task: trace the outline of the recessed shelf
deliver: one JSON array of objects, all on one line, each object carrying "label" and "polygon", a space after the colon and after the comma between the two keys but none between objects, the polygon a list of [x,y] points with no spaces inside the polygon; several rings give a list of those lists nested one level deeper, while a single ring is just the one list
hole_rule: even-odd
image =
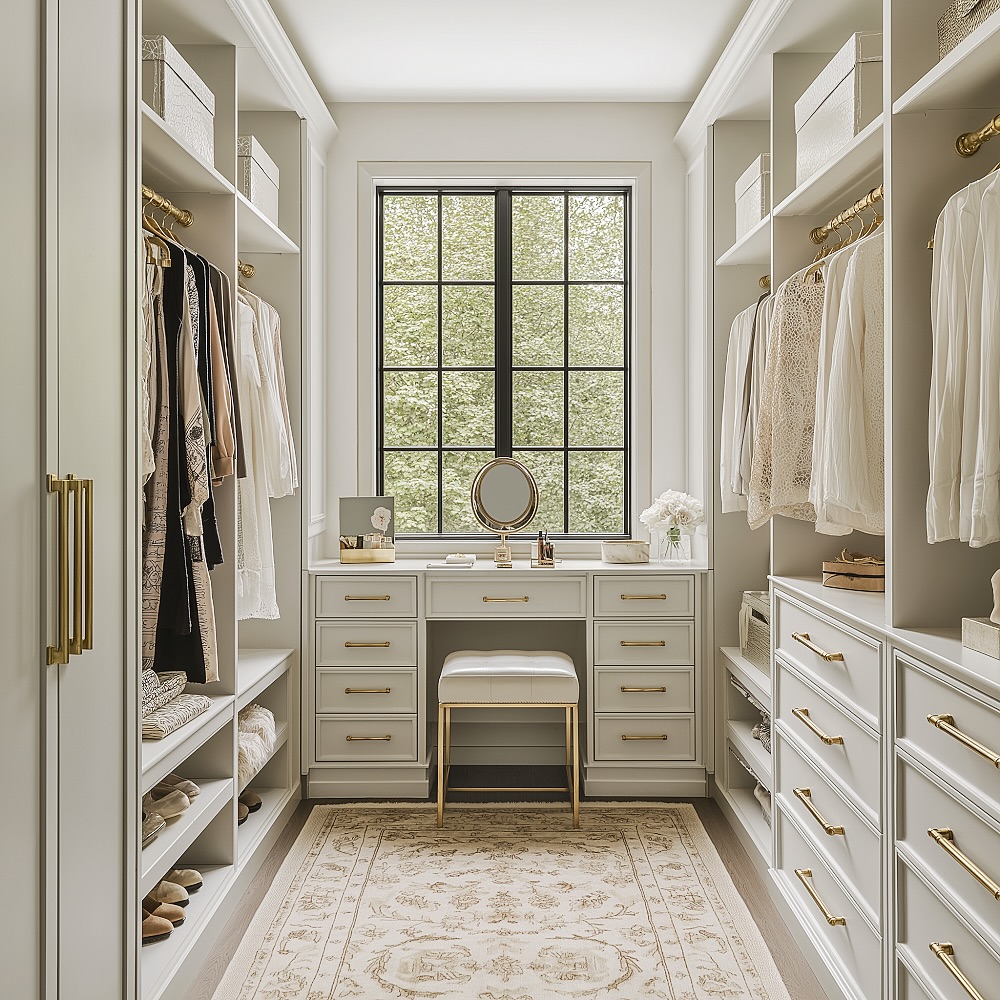
[{"label": "recessed shelf", "polygon": [[768,267],[770,263],[771,248],[770,243],[771,217],[767,216],[740,239],[716,261],[716,266],[731,266],[745,264],[757,264],[764,267]]},{"label": "recessed shelf", "polygon": [[235,188],[225,177],[186,145],[178,133],[148,106],[143,103],[141,125],[142,169],[143,181],[160,192],[193,192],[217,194],[232,194]]},{"label": "recessed shelf", "polygon": [[755,739],[752,735],[753,723],[745,720],[737,720],[729,719],[726,725],[728,739],[753,770],[756,778],[770,791],[772,770],[771,754],[765,751],[759,740]]},{"label": "recessed shelf", "polygon": [[240,192],[237,192],[237,242],[240,253],[298,253],[300,248]]},{"label": "recessed shelf", "polygon": [[1000,33],[1000,15],[990,17],[905,92],[893,105],[894,114],[961,108],[994,108],[993,115],[1000,111],[1000,61],[997,54],[997,37]]},{"label": "recessed shelf", "polygon": [[238,850],[237,865],[240,870],[252,856],[257,847],[280,816],[282,811],[294,794],[291,787],[271,787],[261,788],[255,787],[254,791],[260,796],[262,801],[260,809],[248,815],[246,821],[237,827]]},{"label": "recessed shelf", "polygon": [[234,699],[232,695],[213,697],[211,706],[203,713],[161,740],[143,740],[141,745],[142,767],[142,784],[143,792],[147,791],[167,774],[171,773],[188,757],[233,718],[232,710]]},{"label": "recessed shelf", "polygon": [[762,856],[769,864],[771,855],[771,829],[765,818],[760,804],[750,788],[725,788],[720,787],[719,791],[725,798]]},{"label": "recessed shelf", "polygon": [[848,207],[847,197],[855,201],[854,192],[859,197],[879,183],[883,170],[883,115],[879,116],[867,126],[834,158],[797,188],[776,207],[773,214],[777,216],[793,216],[834,215]]},{"label": "recessed shelf", "polygon": [[769,675],[745,658],[738,647],[720,647],[720,651],[727,660],[726,668],[735,676],[754,694],[769,711],[771,706],[770,679]]},{"label": "recessed shelf", "polygon": [[237,710],[241,710],[275,681],[286,674],[290,668],[294,650],[289,648],[270,649],[262,648],[247,648],[238,650],[237,673]]}]

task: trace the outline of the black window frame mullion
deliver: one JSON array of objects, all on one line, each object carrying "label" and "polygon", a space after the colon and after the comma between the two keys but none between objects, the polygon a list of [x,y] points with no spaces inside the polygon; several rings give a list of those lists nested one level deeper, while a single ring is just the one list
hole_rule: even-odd
[{"label": "black window frame mullion", "polygon": [[495,247],[495,293],[494,302],[495,324],[495,375],[494,392],[496,415],[496,457],[513,457],[513,350],[512,221],[512,195],[510,189],[498,189],[495,193],[496,200]]},{"label": "black window frame mullion", "polygon": [[437,374],[437,535],[443,534],[443,494],[444,490],[443,461],[443,282],[443,191],[437,190]]}]

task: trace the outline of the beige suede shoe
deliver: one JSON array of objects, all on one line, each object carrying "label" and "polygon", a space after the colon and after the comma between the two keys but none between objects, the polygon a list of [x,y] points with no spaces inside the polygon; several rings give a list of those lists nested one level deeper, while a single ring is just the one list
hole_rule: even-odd
[{"label": "beige suede shoe", "polygon": [[174,928],[185,921],[185,912],[183,908],[174,904],[162,903],[148,895],[142,902],[142,909],[155,917],[167,919]]},{"label": "beige suede shoe", "polygon": [[165,877],[164,881],[171,882],[184,888],[189,894],[195,892],[203,886],[203,879],[202,875],[199,871],[192,869],[173,869]]},{"label": "beige suede shoe", "polygon": [[262,804],[261,797],[251,789],[247,788],[240,795],[238,801],[247,807],[250,813],[255,812],[261,808]]},{"label": "beige suede shoe", "polygon": [[143,909],[142,911],[141,932],[142,944],[144,945],[165,939],[170,936],[173,926],[170,921],[162,917],[156,916]]},{"label": "beige suede shoe", "polygon": [[142,800],[143,808],[151,812],[156,812],[166,820],[172,819],[186,810],[190,805],[190,800],[182,791],[174,790],[160,798],[154,798],[149,792]]},{"label": "beige suede shoe", "polygon": [[188,905],[188,892],[181,886],[164,879],[152,890],[147,898],[157,902],[175,904],[182,907]]},{"label": "beige suede shoe", "polygon": [[199,794],[200,788],[196,783],[188,779],[183,778],[173,772],[165,776],[151,791],[155,800],[167,792],[173,790],[181,791],[191,800]]},{"label": "beige suede shoe", "polygon": [[238,810],[237,814],[238,818],[238,825],[242,825],[246,820],[249,814],[249,808],[241,802],[238,805]]},{"label": "beige suede shoe", "polygon": [[142,823],[141,832],[142,838],[141,845],[144,849],[156,838],[157,834],[165,828],[166,824],[162,816],[155,812],[148,812],[144,810],[142,814]]}]

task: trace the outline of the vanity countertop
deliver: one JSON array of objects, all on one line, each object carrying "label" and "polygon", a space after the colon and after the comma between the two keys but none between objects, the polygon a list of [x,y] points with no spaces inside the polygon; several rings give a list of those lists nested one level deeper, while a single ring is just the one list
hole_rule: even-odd
[{"label": "vanity countertop", "polygon": [[418,558],[398,558],[394,563],[358,563],[342,564],[338,559],[316,560],[309,565],[309,573],[316,574],[344,573],[377,575],[387,573],[394,574],[435,573],[450,575],[494,574],[509,575],[513,572],[529,572],[533,575],[568,573],[611,573],[632,574],[636,573],[679,574],[705,573],[709,570],[706,562],[695,560],[672,563],[607,563],[597,559],[562,559],[552,568],[532,568],[529,558],[514,557],[512,569],[497,569],[490,556],[479,556],[473,567],[428,567],[428,563],[443,561],[443,555]]}]

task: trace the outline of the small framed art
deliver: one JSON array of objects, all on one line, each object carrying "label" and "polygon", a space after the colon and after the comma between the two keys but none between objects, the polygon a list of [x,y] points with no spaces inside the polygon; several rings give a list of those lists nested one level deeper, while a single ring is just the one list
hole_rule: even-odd
[{"label": "small framed art", "polygon": [[345,563],[390,563],[395,561],[394,536],[394,498],[385,496],[371,497],[341,497],[339,502],[340,562]]}]

